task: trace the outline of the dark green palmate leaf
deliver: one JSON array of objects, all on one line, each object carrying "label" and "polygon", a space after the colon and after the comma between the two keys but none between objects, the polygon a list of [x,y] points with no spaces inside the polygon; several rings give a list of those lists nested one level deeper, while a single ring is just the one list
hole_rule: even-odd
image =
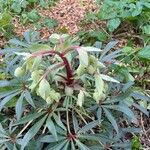
[{"label": "dark green palmate leaf", "polygon": [[32,11],[27,14],[27,16],[29,20],[29,21],[34,22],[35,22],[39,21],[40,17],[40,16],[37,10],[33,9]]},{"label": "dark green palmate leaf", "polygon": [[73,141],[71,141],[71,149],[74,150],[75,150],[75,145]]},{"label": "dark green palmate leaf", "polygon": [[9,81],[7,80],[1,80],[0,83],[0,87],[4,87],[9,86],[11,85]]},{"label": "dark green palmate leaf", "polygon": [[102,108],[100,106],[97,111],[97,115],[96,113],[99,123],[100,123],[102,118],[101,119],[102,115]]},{"label": "dark green palmate leaf", "polygon": [[86,145],[82,143],[78,140],[74,140],[76,141],[76,143],[81,150],[90,150]]},{"label": "dark green palmate leaf", "polygon": [[26,90],[24,94],[26,100],[31,106],[35,108],[35,105],[31,96],[30,92]]},{"label": "dark green palmate leaf", "polygon": [[114,18],[116,19],[112,19],[107,22],[107,26],[110,32],[112,32],[116,29],[117,29],[121,22],[122,21],[118,18]]},{"label": "dark green palmate leaf", "polygon": [[137,91],[133,91],[130,95],[131,96],[136,100],[143,100],[149,102],[150,102],[150,97],[147,96],[142,93]]},{"label": "dark green palmate leaf", "polygon": [[117,143],[112,145],[113,148],[122,148],[131,149],[131,143],[129,142],[126,142],[122,143]]},{"label": "dark green palmate leaf", "polygon": [[66,139],[66,137],[64,136],[60,136],[60,134],[57,138],[57,142],[53,135],[45,135],[44,137],[40,138],[40,142],[47,143],[52,143],[59,142]]},{"label": "dark green palmate leaf", "polygon": [[18,89],[16,90],[7,91],[6,93],[5,89],[3,93],[2,91],[0,94],[0,99],[4,98],[8,96],[17,92],[18,92]]},{"label": "dark green palmate leaf", "polygon": [[104,111],[106,116],[111,123],[114,128],[118,134],[118,126],[116,121],[112,114],[108,109],[104,108],[103,109]]},{"label": "dark green palmate leaf", "polygon": [[53,147],[48,149],[49,150],[62,150],[68,143],[68,141],[66,140],[63,141]]},{"label": "dark green palmate leaf", "polygon": [[31,139],[35,136],[42,126],[45,121],[45,120],[47,116],[44,117],[31,127],[28,131],[24,136],[21,142],[21,150],[24,150],[25,147]]},{"label": "dark green palmate leaf", "polygon": [[62,129],[66,130],[66,128],[62,122],[60,118],[60,116],[58,116],[55,114],[53,114],[53,117],[57,125],[61,127]]},{"label": "dark green palmate leaf", "polygon": [[0,112],[5,105],[7,103],[11,100],[13,99],[11,98],[13,98],[22,92],[20,91],[18,91],[5,97],[4,99],[0,101]]},{"label": "dark green palmate leaf", "polygon": [[30,121],[38,118],[45,114],[47,112],[37,112],[39,113],[35,112],[31,114],[29,114],[26,116],[17,121],[14,125],[14,126],[17,125],[24,124]]},{"label": "dark green palmate leaf", "polygon": [[17,120],[19,120],[21,118],[23,110],[23,103],[24,93],[22,93],[17,102],[16,105],[15,109],[16,113]]},{"label": "dark green palmate leaf", "polygon": [[49,130],[52,134],[56,140],[57,142],[58,139],[56,130],[54,122],[52,120],[50,114],[48,118],[47,117],[46,125]]},{"label": "dark green palmate leaf", "polygon": [[146,108],[143,107],[135,103],[133,103],[133,106],[138,109],[149,117],[149,113]]},{"label": "dark green palmate leaf", "polygon": [[143,48],[138,54],[138,56],[142,59],[149,61],[150,61],[150,46],[147,46]]},{"label": "dark green palmate leaf", "polygon": [[131,110],[127,105],[123,103],[124,104],[118,105],[108,105],[103,107],[113,109],[119,111],[120,111],[127,115],[130,119],[135,120],[136,118],[134,114]]},{"label": "dark green palmate leaf", "polygon": [[15,38],[10,40],[9,39],[9,43],[17,46],[28,47],[28,43],[27,45],[26,43],[19,40]]},{"label": "dark green palmate leaf", "polygon": [[77,133],[79,134],[84,133],[90,130],[95,127],[99,124],[97,120],[94,121],[89,123],[80,129],[79,129]]},{"label": "dark green palmate leaf", "polygon": [[79,129],[79,126],[78,121],[75,114],[73,113],[72,112],[72,117],[74,129],[74,130],[76,134]]}]

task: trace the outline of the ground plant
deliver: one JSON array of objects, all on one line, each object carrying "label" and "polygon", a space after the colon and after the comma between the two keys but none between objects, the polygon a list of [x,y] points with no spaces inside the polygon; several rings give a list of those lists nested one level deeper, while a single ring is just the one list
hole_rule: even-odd
[{"label": "ground plant", "polygon": [[[131,108],[139,110],[148,116],[148,111],[138,103],[141,100],[149,102],[149,96],[133,87],[134,82],[129,82],[118,77],[109,66],[118,64],[116,59],[122,55],[122,50],[111,51],[118,42],[112,41],[105,46],[98,42],[93,46],[80,46],[78,38],[69,36],[68,34],[52,34],[47,41],[40,40],[38,32],[31,32],[29,31],[24,33],[24,40],[15,39],[9,40],[9,45],[0,52],[3,57],[3,64],[0,71],[5,75],[0,82],[0,108],[1,112],[0,116],[0,149],[17,150],[39,149],[40,150],[76,150],[125,149],[132,149],[132,147],[141,147],[136,136],[141,130],[133,126],[138,124],[137,116]],[[131,137],[126,136],[130,133]],[[131,142],[132,136],[134,137]]]},{"label": "ground plant", "polygon": [[109,31],[112,32],[119,27],[119,26],[122,22],[126,21],[135,25],[140,29],[141,29],[144,34],[150,34],[150,19],[149,17],[150,13],[149,8],[150,10],[150,5],[149,0],[127,0],[123,1],[115,0],[103,0],[98,3],[102,5],[99,12],[98,11],[97,17],[102,20],[107,20],[107,26]]},{"label": "ground plant", "polygon": [[0,36],[3,36],[9,39],[10,37],[11,39],[14,33],[13,30],[14,25],[13,23],[13,19],[18,18],[18,22],[21,24],[26,25],[24,24],[29,24],[33,23],[36,29],[36,26],[39,30],[39,25],[44,19],[45,24],[42,26],[45,26],[49,28],[53,28],[57,26],[57,21],[51,18],[42,18],[42,20],[37,8],[38,7],[45,9],[47,9],[54,5],[55,4],[57,0],[18,0],[0,0],[0,32],[1,32]]}]

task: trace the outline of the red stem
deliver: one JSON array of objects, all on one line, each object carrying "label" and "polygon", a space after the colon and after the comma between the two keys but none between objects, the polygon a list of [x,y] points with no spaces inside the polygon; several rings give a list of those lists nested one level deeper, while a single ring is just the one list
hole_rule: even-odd
[{"label": "red stem", "polygon": [[65,84],[70,85],[72,84],[74,80],[73,79],[73,72],[67,59],[64,55],[65,54],[56,51],[50,50],[52,51],[44,51],[36,52],[32,54],[32,57],[43,56],[45,56],[51,54],[55,54],[53,55],[57,54],[63,61],[66,69],[67,79],[67,83]]}]

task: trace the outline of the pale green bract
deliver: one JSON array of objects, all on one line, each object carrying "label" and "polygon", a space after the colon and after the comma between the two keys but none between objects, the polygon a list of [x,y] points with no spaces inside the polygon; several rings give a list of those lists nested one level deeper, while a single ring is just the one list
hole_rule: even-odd
[{"label": "pale green bract", "polygon": [[84,93],[81,89],[78,95],[77,104],[77,105],[81,107],[82,107],[84,100]]},{"label": "pale green bract", "polygon": [[95,73],[95,90],[93,96],[93,97],[96,101],[98,104],[99,102],[103,96],[104,86],[104,81],[103,81],[101,76],[98,72],[96,75]]},{"label": "pale green bract", "polygon": [[42,70],[36,70],[31,73],[31,78],[28,80],[32,80],[32,82],[30,86],[29,85],[29,89],[31,89],[32,93],[34,91],[39,82],[42,77],[42,76],[44,73],[44,71]]},{"label": "pale green bract", "polygon": [[42,79],[40,83],[39,84],[38,93],[45,101],[49,96],[49,94],[51,90],[50,85],[46,79]]},{"label": "pale green bract", "polygon": [[38,66],[39,68],[41,61],[42,63],[42,57],[39,56],[39,57],[34,58],[34,60],[32,66],[32,70],[34,70],[38,69]]},{"label": "pale green bract", "polygon": [[77,49],[79,56],[80,65],[84,65],[82,66],[87,67],[89,63],[88,53],[87,52],[84,48],[85,47],[79,47],[81,48],[77,48]]},{"label": "pale green bract", "polygon": [[54,101],[58,102],[60,100],[61,96],[60,94],[50,87],[50,85],[48,81],[44,78],[43,78],[39,84],[39,88],[37,90],[37,95],[41,96],[44,100],[46,100],[47,103],[50,104]]},{"label": "pale green bract", "polygon": [[57,44],[58,43],[62,40],[64,40],[70,36],[67,34],[62,34],[62,35],[54,33],[55,34],[52,34],[49,38],[49,39],[53,44]]},{"label": "pale green bract", "polygon": [[86,67],[80,64],[77,69],[76,71],[78,76],[82,76],[86,71]]}]

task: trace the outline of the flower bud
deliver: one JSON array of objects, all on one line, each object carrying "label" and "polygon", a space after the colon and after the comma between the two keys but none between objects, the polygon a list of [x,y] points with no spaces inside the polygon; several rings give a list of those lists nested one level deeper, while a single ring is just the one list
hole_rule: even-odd
[{"label": "flower bud", "polygon": [[57,91],[56,93],[53,89],[49,92],[49,96],[46,98],[46,102],[49,104],[53,103],[54,101],[59,102],[59,101],[61,97],[61,96]]},{"label": "flower bud", "polygon": [[92,75],[93,75],[96,69],[91,65],[89,65],[88,68],[88,73]]},{"label": "flower bud", "polygon": [[77,75],[80,76],[84,74],[86,70],[86,69],[83,65],[79,65],[79,67],[77,69]]},{"label": "flower bud", "polygon": [[49,95],[51,98],[53,100],[57,102],[59,101],[61,97],[60,93],[59,93],[52,89],[49,94]]},{"label": "flower bud", "polygon": [[73,95],[73,89],[71,87],[67,86],[65,88],[65,93],[68,97],[69,96]]},{"label": "flower bud", "polygon": [[98,59],[92,55],[90,55],[89,60],[89,62],[92,66],[97,67],[98,65]]},{"label": "flower bud", "polygon": [[16,77],[20,77],[24,75],[25,73],[25,69],[21,67],[18,67],[18,69],[17,67],[14,73],[14,74]]}]

